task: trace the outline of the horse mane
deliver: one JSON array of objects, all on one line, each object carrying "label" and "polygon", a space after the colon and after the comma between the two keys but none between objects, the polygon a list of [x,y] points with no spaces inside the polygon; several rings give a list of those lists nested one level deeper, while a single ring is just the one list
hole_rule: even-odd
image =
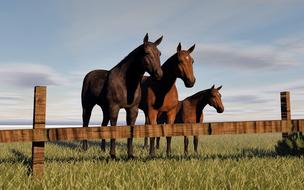
[{"label": "horse mane", "polygon": [[125,57],[115,66],[110,70],[110,71],[118,67],[120,67],[124,64],[128,62],[129,60],[133,58],[137,55],[141,48],[143,48],[143,45],[141,45],[136,48]]},{"label": "horse mane", "polygon": [[195,99],[196,100],[201,98],[202,96],[203,95],[208,93],[209,91],[210,93],[210,89],[207,89],[200,91],[184,99],[184,100],[189,99]]},{"label": "horse mane", "polygon": [[171,68],[171,64],[172,62],[176,62],[177,57],[177,53],[174,54],[170,57],[163,63],[161,67],[163,70],[170,69]]}]

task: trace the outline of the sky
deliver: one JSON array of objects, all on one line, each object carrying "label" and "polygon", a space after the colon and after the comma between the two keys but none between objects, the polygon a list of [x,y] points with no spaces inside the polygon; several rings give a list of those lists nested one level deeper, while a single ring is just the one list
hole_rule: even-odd
[{"label": "sky", "polygon": [[[36,0],[9,0],[11,1],[0,1],[0,124],[30,124],[32,120],[34,85],[47,85],[47,123],[66,123],[81,124],[81,105],[80,92],[85,74],[94,69],[111,69],[130,52],[142,43],[144,36],[148,31],[150,40],[153,41],[164,35],[163,41],[158,47],[162,53],[161,58],[162,63],[176,52],[177,44],[181,42],[183,50],[197,44],[192,56],[194,60],[194,71],[197,80],[194,88],[186,88],[180,79],[176,81],[180,100],[201,90],[209,88],[213,85],[223,85],[221,92],[225,111],[221,115],[208,105],[205,109],[205,121],[230,121],[280,119],[280,91],[290,91],[292,119],[304,118],[304,0],[236,0],[208,1],[204,0],[170,1],[142,1],[65,0],[42,1]],[[100,108],[95,106],[90,123],[95,124],[101,123],[102,115]],[[121,110],[118,123],[125,124],[125,112]],[[145,121],[141,111],[137,119],[139,125]]]}]

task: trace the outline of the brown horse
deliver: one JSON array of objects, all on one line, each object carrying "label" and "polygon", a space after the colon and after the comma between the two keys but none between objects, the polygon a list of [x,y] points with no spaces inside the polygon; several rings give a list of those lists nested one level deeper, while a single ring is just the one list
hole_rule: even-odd
[{"label": "brown horse", "polygon": [[[135,49],[118,64],[109,71],[103,70],[97,70],[89,72],[85,77],[83,82],[82,93],[83,123],[83,127],[88,127],[92,109],[96,104],[100,106],[103,111],[104,118],[102,123],[105,127],[110,119],[111,125],[116,127],[119,110],[123,107],[127,113],[127,125],[134,125],[138,114],[138,108],[141,98],[141,90],[140,85],[143,75],[146,71],[158,80],[163,76],[163,73],[160,64],[160,52],[156,47],[162,42],[162,36],[154,42],[148,42],[148,34],[145,35],[143,42],[144,43]],[[111,139],[110,144],[110,154],[111,158],[116,158],[115,145],[115,139]],[[128,138],[128,157],[133,158],[132,138]],[[87,150],[87,141],[83,141],[83,149]]]},{"label": "brown horse", "polygon": [[[223,87],[221,86],[215,89],[214,85],[209,89],[208,89],[198,92],[197,93],[193,95],[188,97],[181,101],[179,101],[177,114],[176,116],[175,123],[202,123],[203,121],[203,110],[207,104],[208,104],[216,109],[218,113],[222,113],[224,111],[224,107],[221,99],[221,95],[218,91]],[[188,153],[188,146],[189,142],[188,137],[184,136],[184,150],[186,156]],[[194,150],[197,154],[198,140],[198,136],[194,136],[193,141],[194,146]],[[166,123],[166,116],[162,114],[162,115],[159,116],[158,121],[160,123]]]},{"label": "brown horse", "polygon": [[[181,45],[180,42],[177,48],[177,52],[166,61],[162,66],[163,74],[163,78],[158,81],[150,77],[146,77],[142,82],[142,99],[139,108],[143,110],[145,114],[146,118],[146,124],[157,124],[157,117],[160,113],[165,112],[166,114],[168,123],[173,124],[175,119],[177,104],[178,106],[178,93],[175,84],[177,78],[181,78],[183,80],[186,87],[192,87],[195,82],[195,78],[193,74],[193,60],[190,54],[194,49],[196,45],[194,45],[187,50],[181,50]],[[154,146],[155,138],[150,138],[150,156],[155,156],[155,148]],[[171,151],[171,137],[167,137],[167,154],[169,155]]]}]

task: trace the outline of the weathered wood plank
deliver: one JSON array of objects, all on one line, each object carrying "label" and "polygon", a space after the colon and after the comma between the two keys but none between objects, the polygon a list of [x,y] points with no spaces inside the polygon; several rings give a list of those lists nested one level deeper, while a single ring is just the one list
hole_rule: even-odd
[{"label": "weathered wood plank", "polygon": [[[291,116],[290,103],[290,93],[287,91],[283,92],[281,92],[280,95],[281,111],[281,119],[284,120],[291,120]],[[287,135],[288,137],[288,132],[290,132],[296,130],[292,127],[289,131],[286,131],[282,133],[282,137],[285,138]]]},{"label": "weathered wood plank", "polygon": [[[226,134],[262,133],[283,132],[290,132],[292,127],[304,132],[304,120],[294,120],[290,121],[284,120],[271,120],[269,121],[251,121],[229,122],[216,122],[200,124],[185,124],[163,125],[138,125],[133,127],[127,126],[100,127],[76,128],[47,128],[11,130],[0,130],[0,142],[26,142],[53,141],[64,140],[68,141],[73,140],[82,140],[86,139],[90,140],[115,138],[116,139],[134,137],[134,138],[147,137],[179,136],[207,135],[209,131],[213,135]],[[210,129],[208,131],[208,125]]]},{"label": "weathered wood plank", "polygon": [[[34,176],[39,178],[43,176],[44,170],[44,149],[45,143],[43,137],[44,137],[45,129],[46,104],[46,87],[42,86],[36,86],[34,92],[34,101],[33,122],[33,127],[34,131],[32,133],[33,140],[32,145],[32,168],[33,174]],[[40,137],[42,137],[40,141],[36,141],[35,139],[40,139]]]},{"label": "weathered wood plank", "polygon": [[291,116],[290,101],[290,93],[287,91],[283,92],[280,93],[281,109],[281,119],[284,120],[291,120]]},{"label": "weathered wood plank", "polygon": [[31,129],[21,129],[19,130],[0,130],[0,142],[29,142],[33,141],[33,130]]}]

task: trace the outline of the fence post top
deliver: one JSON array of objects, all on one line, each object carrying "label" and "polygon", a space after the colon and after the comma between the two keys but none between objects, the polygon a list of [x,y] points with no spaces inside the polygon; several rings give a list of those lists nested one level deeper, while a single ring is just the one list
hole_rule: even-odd
[{"label": "fence post top", "polygon": [[35,86],[34,88],[36,89],[37,88],[47,88],[47,86]]},{"label": "fence post top", "polygon": [[288,91],[283,91],[279,93],[282,95],[286,94],[290,94],[290,92]]}]

